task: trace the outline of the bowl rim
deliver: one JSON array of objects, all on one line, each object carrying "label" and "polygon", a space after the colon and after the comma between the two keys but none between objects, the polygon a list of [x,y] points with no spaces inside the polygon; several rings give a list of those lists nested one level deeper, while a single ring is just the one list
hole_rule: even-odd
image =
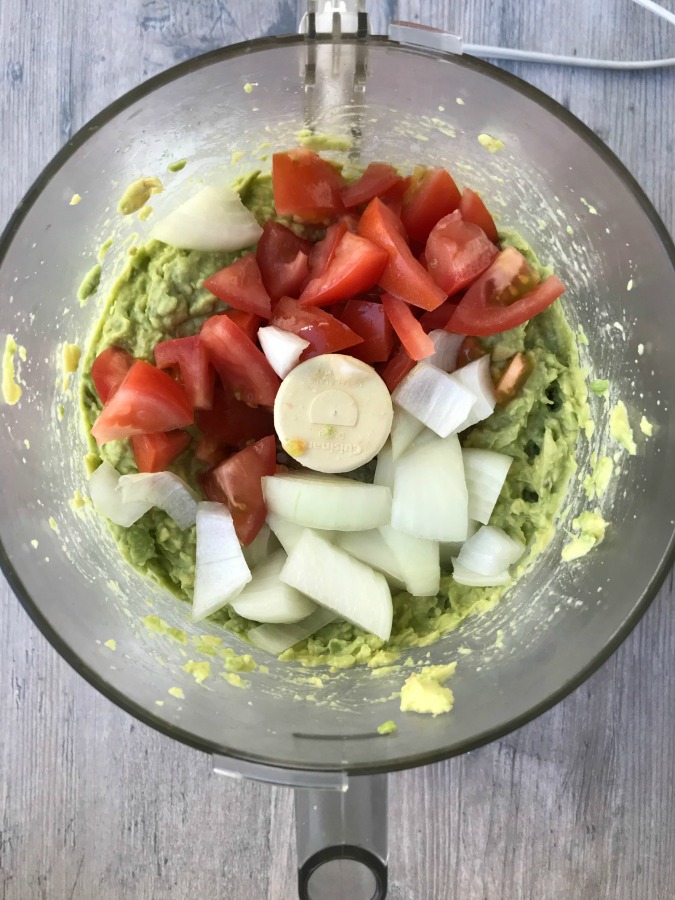
[{"label": "bowl rim", "polygon": [[[356,775],[385,773],[436,763],[489,744],[524,726],[552,708],[581,685],[609,659],[638,623],[656,596],[675,560],[675,532],[674,528],[661,561],[629,614],[618,629],[589,662],[544,699],[524,712],[459,744],[427,752],[395,758],[386,761],[340,766],[298,766],[250,753],[235,751],[215,742],[195,737],[191,732],[166,722],[113,686],[87,665],[77,653],[48,622],[24,586],[0,539],[0,568],[13,592],[35,625],[60,656],[95,689],[118,707],[153,729],[200,751],[232,760],[235,769],[237,760],[287,771],[330,771]],[[249,53],[304,43],[304,36],[281,35],[232,44],[186,60],[142,82],[108,105],[84,124],[50,160],[23,196],[0,236],[0,268],[23,221],[43,190],[59,170],[92,134],[134,103],[183,76],[216,63]],[[641,186],[616,154],[585,124],[557,101],[512,73],[476,57],[434,52],[399,44],[382,35],[368,38],[368,43],[442,60],[479,72],[517,91],[546,110],[571,129],[594,150],[626,185],[654,228],[675,269],[675,245],[665,225]]]}]

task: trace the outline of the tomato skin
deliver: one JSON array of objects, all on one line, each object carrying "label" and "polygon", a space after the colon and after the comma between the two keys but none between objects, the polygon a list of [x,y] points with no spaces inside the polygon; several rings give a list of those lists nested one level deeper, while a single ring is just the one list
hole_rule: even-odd
[{"label": "tomato skin", "polygon": [[427,334],[434,330],[444,329],[455,310],[459,302],[458,298],[449,298],[446,302],[436,309],[428,312],[424,312],[419,319],[419,323]]},{"label": "tomato skin", "polygon": [[194,420],[194,411],[184,388],[163,371],[142,360],[136,360],[115,393],[108,401],[91,429],[91,433],[99,445],[115,439],[130,437],[134,435],[171,431],[192,424]]},{"label": "tomato skin", "polygon": [[387,264],[388,254],[370,241],[346,231],[336,246],[333,258],[323,275],[310,281],[304,289],[299,299],[301,307],[329,305],[365,292],[376,284]]},{"label": "tomato skin", "polygon": [[343,188],[341,193],[344,205],[347,209],[367,203],[376,196],[382,196],[404,180],[398,173],[394,167],[385,163],[374,162],[369,164],[359,179]]},{"label": "tomato skin", "polygon": [[309,256],[309,270],[308,281],[320,278],[324,275],[334,258],[337,247],[345,233],[349,230],[347,221],[342,219],[329,226],[323,239],[314,244]]},{"label": "tomato skin", "polygon": [[265,224],[256,251],[256,257],[264,286],[273,302],[286,295],[297,297],[309,274],[308,259],[313,246],[311,242],[298,236],[290,229],[278,222],[268,220]]},{"label": "tomato skin", "polygon": [[411,359],[418,361],[431,356],[435,350],[433,342],[424,331],[421,325],[414,316],[409,305],[398,298],[386,293],[382,295],[382,303],[385,313],[408,355]]},{"label": "tomato skin", "polygon": [[125,350],[116,346],[111,346],[98,355],[91,366],[91,376],[101,402],[105,405],[115,392],[126,376],[134,361],[132,356]]},{"label": "tomato skin", "polygon": [[[448,331],[474,336],[486,336],[508,330],[526,322],[545,309],[564,293],[565,287],[557,276],[552,275],[544,282],[537,285],[522,296],[518,296],[522,289],[522,283],[517,281],[520,274],[533,272],[525,259],[515,248],[510,247],[500,252],[493,264],[486,271],[467,291],[446,327]],[[505,305],[504,300],[512,289],[517,299]]]},{"label": "tomato skin", "polygon": [[304,308],[296,301],[290,298],[282,298],[275,308],[270,324],[282,329],[296,334],[308,341],[310,346],[305,349],[301,357],[301,361],[326,353],[338,352],[362,343],[363,339],[345,324],[324,310],[316,308]]},{"label": "tomato skin", "polygon": [[425,249],[425,257],[428,269],[434,281],[439,285],[451,296],[465,288],[483,273],[496,258],[498,251],[479,226],[464,221],[459,211],[455,211],[439,221],[430,234]]},{"label": "tomato skin", "polygon": [[215,378],[215,373],[209,362],[209,358],[200,340],[199,335],[190,337],[180,338],[164,341],[156,345],[154,349],[155,361],[158,368],[163,369],[177,366],[180,372],[182,382],[190,401],[195,409],[209,409],[213,401],[213,390]]},{"label": "tomato skin", "polygon": [[271,312],[271,301],[263,283],[259,266],[253,253],[247,253],[242,257],[203,281],[204,287],[225,303],[236,309],[268,319]]},{"label": "tomato skin", "polygon": [[391,354],[394,341],[394,332],[381,303],[369,300],[351,299],[346,304],[340,316],[341,321],[363,338],[363,343],[350,348],[348,354],[367,363],[386,362]]},{"label": "tomato skin", "polygon": [[333,216],[344,209],[341,193],[345,183],[339,171],[330,163],[306,148],[297,148],[284,153],[274,153],[272,160],[272,177],[275,209],[279,215],[295,216],[306,222],[319,222]]},{"label": "tomato skin", "polygon": [[413,369],[416,364],[414,360],[410,358],[404,347],[401,346],[379,373],[391,393],[393,392],[403,378]]},{"label": "tomato skin", "polygon": [[381,201],[400,219],[403,205],[403,199],[412,181],[412,175],[401,179],[401,181],[392,186],[388,191],[380,196]]},{"label": "tomato skin", "polygon": [[166,470],[183,452],[189,445],[192,437],[185,431],[177,430],[175,431],[141,435],[135,435],[130,438],[135,461],[139,472],[152,473]]},{"label": "tomato skin", "polygon": [[275,475],[276,465],[276,442],[274,436],[268,436],[236,453],[213,468],[202,478],[202,485],[207,498],[212,501],[225,503],[231,512],[236,532],[241,543],[246,546],[251,543],[264,523],[266,516],[266,508],[262,491],[262,476]]},{"label": "tomato skin", "polygon": [[257,340],[257,333],[261,323],[261,317],[235,309],[229,309],[224,314],[241,329],[248,338],[255,344]]},{"label": "tomato skin", "polygon": [[459,207],[460,212],[464,221],[477,225],[481,228],[492,243],[499,244],[499,239],[497,229],[492,216],[479,195],[468,187],[463,190]]},{"label": "tomato skin", "polygon": [[427,169],[416,169],[403,199],[401,213],[401,218],[410,238],[419,243],[424,243],[434,227],[441,219],[459,207],[461,195],[451,175],[444,168],[431,168]]},{"label": "tomato skin", "polygon": [[211,410],[197,411],[196,423],[203,436],[211,438],[221,447],[240,448],[248,441],[260,439],[274,433],[273,416],[271,411],[262,406],[252,407],[237,399],[232,392],[218,384],[215,389],[213,406]]},{"label": "tomato skin", "polygon": [[272,407],[280,381],[264,355],[246,335],[239,326],[226,316],[215,315],[206,320],[202,326],[200,336],[211,361],[224,385],[228,388],[240,399],[249,404]]},{"label": "tomato skin", "polygon": [[434,309],[444,302],[447,295],[432,279],[430,275],[414,257],[408,246],[402,221],[378,198],[374,198],[364,212],[359,223],[358,234],[368,239],[388,253],[389,259],[378,282],[383,289],[413,305],[428,310]]}]

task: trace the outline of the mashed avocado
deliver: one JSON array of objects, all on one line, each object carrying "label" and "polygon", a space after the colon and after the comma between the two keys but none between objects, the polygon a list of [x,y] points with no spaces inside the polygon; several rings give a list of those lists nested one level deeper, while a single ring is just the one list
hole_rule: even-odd
[{"label": "mashed avocado", "polygon": [[[495,450],[510,455],[514,461],[490,522],[528,544],[528,552],[513,575],[518,576],[553,537],[556,517],[575,466],[575,447],[579,433],[589,420],[586,389],[578,357],[576,338],[566,320],[558,301],[534,319],[513,330],[483,340],[484,348],[491,353],[494,376],[516,352],[526,354],[532,373],[516,398],[462,436],[464,446]],[[90,374],[92,362],[101,351],[114,344],[127,349],[133,356],[153,361],[153,347],[162,339],[195,334],[205,319],[221,305],[202,285],[203,279],[236,259],[241,253],[206,253],[177,249],[153,240],[133,254],[111,292],[84,360],[80,402],[86,426],[90,428],[101,408]],[[413,597],[403,591],[394,597],[393,631],[388,643],[344,621],[333,622],[281,655],[281,660],[343,668],[359,663],[386,665],[407,648],[428,645],[458,626],[470,613],[488,610],[497,603],[508,586],[481,588],[460,586],[447,574],[436,597]],[[163,511],[154,508],[128,529],[109,524],[124,559],[186,601],[191,600],[195,565],[195,528],[183,531]],[[253,173],[238,184],[243,200],[262,223],[274,215],[271,178]],[[90,436],[89,465],[97,466],[99,458],[109,461],[122,474],[137,471],[128,441],[113,441],[98,448]],[[451,692],[432,677],[421,684],[419,678],[408,686],[406,694],[434,694],[428,705],[434,710],[451,705]],[[225,606],[212,619],[244,638],[252,624]],[[198,489],[197,475],[201,466],[189,447],[172,469]],[[548,275],[525,242],[514,232],[501,232],[502,242],[518,248],[543,275]]]}]

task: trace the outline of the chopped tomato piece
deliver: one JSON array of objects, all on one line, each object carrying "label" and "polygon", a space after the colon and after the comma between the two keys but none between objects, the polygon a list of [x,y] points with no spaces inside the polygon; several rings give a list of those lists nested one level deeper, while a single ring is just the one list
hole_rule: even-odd
[{"label": "chopped tomato piece", "polygon": [[403,205],[403,199],[412,181],[412,176],[403,178],[386,192],[379,196],[383,203],[389,207],[396,216],[400,217]]},{"label": "chopped tomato piece", "polygon": [[259,316],[236,309],[230,309],[224,313],[230,320],[236,324],[253,343],[256,343],[258,330],[262,321]]},{"label": "chopped tomato piece", "polygon": [[388,261],[387,253],[369,240],[346,231],[337,245],[333,258],[322,276],[312,279],[305,287],[299,299],[301,306],[325,306],[364,293],[376,284]]},{"label": "chopped tomato piece", "polygon": [[418,361],[433,355],[435,347],[433,342],[424,331],[421,325],[414,316],[410,306],[398,298],[386,293],[381,298],[385,313],[401,342],[411,359]]},{"label": "chopped tomato piece", "polygon": [[478,338],[470,336],[464,338],[458,351],[456,363],[456,368],[458,369],[486,355],[487,351],[483,347]]},{"label": "chopped tomato piece", "polygon": [[558,277],[554,275],[531,289],[536,276],[522,254],[510,247],[500,252],[493,264],[467,291],[446,327],[448,331],[475,336],[483,336],[503,332],[524,323],[548,307],[566,290]]},{"label": "chopped tomato piece", "polygon": [[383,289],[413,305],[428,310],[434,309],[444,302],[447,295],[432,279],[430,275],[412,254],[406,240],[405,231],[400,219],[378,198],[374,198],[364,212],[359,223],[358,234],[367,239],[388,252],[389,260],[378,282]]},{"label": "chopped tomato piece", "polygon": [[199,336],[179,338],[161,342],[155,346],[154,351],[157,368],[163,369],[177,366],[180,372],[182,383],[193,407],[197,409],[209,409],[212,404],[215,373],[209,362],[208,355],[200,340]]},{"label": "chopped tomato piece", "polygon": [[235,396],[249,404],[272,407],[280,381],[264,355],[246,335],[239,326],[226,316],[215,315],[205,321],[201,330],[201,338],[210,358],[224,385],[234,392]]},{"label": "chopped tomato piece", "polygon": [[212,410],[197,412],[196,423],[203,436],[211,438],[222,447],[241,447],[248,441],[257,440],[274,433],[273,415],[271,411],[261,406],[252,407],[237,399],[231,391],[217,385],[215,390]]},{"label": "chopped tomato piece", "polygon": [[397,352],[381,370],[380,375],[391,394],[400,382],[414,367],[416,363],[408,354],[402,345]]},{"label": "chopped tomato piece", "polygon": [[318,222],[334,216],[344,208],[341,196],[341,191],[345,184],[341,174],[332,164],[307,148],[297,148],[287,152],[274,154],[272,161],[272,178],[275,208],[279,215],[295,216],[306,222]]},{"label": "chopped tomato piece", "polygon": [[275,308],[270,324],[298,335],[309,342],[310,346],[305,349],[301,357],[301,361],[326,353],[338,352],[363,342],[363,338],[346,325],[330,314],[323,310],[315,308],[304,308],[296,301],[289,298],[282,298]]},{"label": "chopped tomato piece", "polygon": [[256,251],[256,257],[264,286],[273,302],[283,296],[297,297],[308,276],[308,258],[313,246],[311,242],[298,236],[290,229],[278,222],[268,220],[265,224]]},{"label": "chopped tomato piece", "polygon": [[469,188],[464,188],[461,198],[459,208],[462,218],[467,222],[472,223],[482,228],[486,235],[494,244],[498,244],[499,239],[497,229],[492,216],[480,196]]},{"label": "chopped tomato piece", "polygon": [[384,308],[380,303],[368,300],[352,299],[346,303],[340,317],[342,322],[363,338],[363,343],[353,347],[348,354],[366,363],[385,362],[391,354],[393,348],[394,336],[392,327],[385,314]]},{"label": "chopped tomato piece", "polygon": [[109,441],[141,434],[151,434],[173,430],[192,424],[194,420],[193,407],[183,387],[163,371],[142,360],[136,360],[114,394],[109,400],[91,429],[91,433],[99,445]]},{"label": "chopped tomato piece", "polygon": [[323,276],[334,258],[337,247],[345,233],[349,230],[347,222],[343,219],[329,226],[323,239],[314,244],[309,256],[309,280],[313,280]]},{"label": "chopped tomato piece", "polygon": [[264,523],[266,516],[266,508],[262,491],[262,476],[275,475],[276,463],[276,442],[274,436],[269,436],[245,448],[219,464],[205,475],[202,482],[205,493],[209,500],[226,503],[232,515],[236,532],[241,543],[245,546],[251,543]]},{"label": "chopped tomato piece", "polygon": [[135,435],[131,437],[131,444],[136,464],[139,472],[152,473],[166,470],[183,452],[191,442],[191,437],[185,430],[173,431],[153,434]]},{"label": "chopped tomato piece", "polygon": [[202,433],[199,437],[195,446],[194,453],[196,459],[207,464],[211,467],[216,465],[224,459],[231,453],[230,449],[215,437]]},{"label": "chopped tomato piece", "polygon": [[345,207],[350,208],[369,202],[373,197],[385,194],[403,180],[393,166],[384,163],[374,162],[369,164],[359,179],[342,189],[342,199]]},{"label": "chopped tomato piece", "polygon": [[344,212],[337,215],[337,223],[344,223],[346,229],[355,234],[357,233],[359,218],[360,218],[358,214],[353,212]]},{"label": "chopped tomato piece", "polygon": [[271,301],[263,283],[260,270],[254,253],[247,253],[242,257],[205,280],[204,287],[225,303],[234,308],[268,319],[271,312]]},{"label": "chopped tomato piece", "polygon": [[479,226],[463,220],[459,211],[455,211],[441,220],[433,229],[426,244],[425,255],[428,270],[432,278],[449,295],[455,294],[469,285],[488,268],[497,255],[498,250]]},{"label": "chopped tomato piece", "polygon": [[441,219],[458,208],[461,197],[460,192],[450,174],[443,168],[418,168],[414,171],[411,182],[403,199],[401,217],[407,232],[411,239],[420,243],[424,243],[434,227]]},{"label": "chopped tomato piece", "polygon": [[111,346],[99,354],[94,361],[91,368],[91,376],[101,402],[105,405],[115,392],[126,376],[134,361],[132,356],[125,350],[116,346]]},{"label": "chopped tomato piece", "polygon": [[495,386],[495,393],[497,402],[503,403],[513,398],[528,377],[530,369],[526,356],[521,352],[514,355],[508,362],[501,374]]},{"label": "chopped tomato piece", "polygon": [[447,301],[435,310],[424,312],[419,319],[420,324],[427,335],[433,330],[444,329],[455,310],[459,301],[457,298],[449,298]]}]

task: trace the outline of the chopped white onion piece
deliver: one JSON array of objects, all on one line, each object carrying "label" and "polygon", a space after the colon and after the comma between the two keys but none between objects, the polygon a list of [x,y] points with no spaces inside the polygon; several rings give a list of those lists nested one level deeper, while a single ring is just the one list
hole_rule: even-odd
[{"label": "chopped white onion piece", "polygon": [[401,407],[395,404],[390,437],[392,456],[393,460],[397,460],[424,428],[423,423]]},{"label": "chopped white onion piece", "polygon": [[315,603],[295,589],[279,580],[280,573],[285,564],[287,557],[283,550],[279,550],[253,571],[251,580],[230,604],[237,614],[249,619],[263,623],[289,624],[302,620],[313,613],[317,608]]},{"label": "chopped white onion piece", "polygon": [[90,475],[88,483],[89,492],[95,509],[100,515],[121,526],[129,527],[139,519],[151,508],[152,504],[144,500],[135,499],[125,503],[117,489],[121,476],[109,462],[103,461],[99,467]]},{"label": "chopped white onion piece", "polygon": [[464,335],[452,333],[440,329],[430,331],[428,336],[434,344],[435,350],[434,354],[425,360],[428,363],[435,366],[448,373],[453,372],[456,367],[458,352],[465,338]]},{"label": "chopped white onion piece", "polygon": [[289,473],[275,476],[265,476],[262,480],[263,492],[268,510],[296,524],[309,528],[343,531],[362,531],[377,527],[388,522],[391,514],[391,490],[384,486],[368,484],[339,476]]},{"label": "chopped white onion piece", "polygon": [[[463,545],[464,541],[458,542],[444,542],[439,544],[440,565],[443,572],[449,572],[452,567],[452,560],[457,557]],[[467,533],[467,540],[476,532],[479,526],[478,522],[469,519]]]},{"label": "chopped white onion piece", "polygon": [[252,577],[236,534],[231,514],[225,504],[209,502],[200,502],[197,507],[196,522],[196,561],[192,621],[197,622],[213,614],[235,598]]},{"label": "chopped white onion piece", "polygon": [[433,596],[438,593],[440,586],[439,542],[416,538],[395,529],[390,526],[383,526],[379,530],[383,539],[399,564],[407,592],[415,596]]},{"label": "chopped white onion piece", "polygon": [[272,654],[278,655],[303,640],[311,636],[324,626],[334,621],[337,617],[333,611],[319,606],[316,611],[306,618],[294,624],[280,625],[266,624],[255,627],[248,632],[248,638],[254,646]]},{"label": "chopped white onion piece", "polygon": [[473,394],[475,398],[475,404],[457,430],[461,432],[467,428],[489,417],[493,412],[496,402],[496,397],[490,373],[490,356],[486,355],[451,373],[451,377],[458,384]]},{"label": "chopped white onion piece", "polygon": [[178,248],[205,251],[236,251],[255,244],[263,233],[255,217],[244,205],[239,194],[229,186],[206,186],[159,221],[151,231],[151,237]]},{"label": "chopped white onion piece", "polygon": [[255,538],[249,545],[242,548],[244,556],[251,571],[264,562],[273,552],[279,548],[279,542],[271,530],[268,524],[264,523]]},{"label": "chopped white onion piece", "polygon": [[466,568],[481,575],[494,576],[506,570],[522,556],[526,549],[523,543],[509,536],[500,528],[483,524],[472,537],[465,542],[457,558],[460,564]]},{"label": "chopped white onion piece", "polygon": [[512,457],[495,451],[480,449],[466,448],[462,451],[464,466],[464,470],[469,499],[469,517],[487,526],[504,484],[510,467],[513,461]]},{"label": "chopped white onion piece", "polygon": [[343,618],[386,641],[390,637],[393,613],[391,594],[383,575],[334,546],[314,532],[307,530],[288,558],[280,576],[283,581],[305,594]]},{"label": "chopped white onion piece", "polygon": [[509,571],[504,571],[492,576],[481,575],[468,569],[460,563],[458,559],[453,559],[453,578],[459,584],[472,587],[480,587],[497,586],[507,583],[510,579]]},{"label": "chopped white onion piece", "polygon": [[121,476],[117,489],[124,503],[139,500],[145,502],[151,507],[158,507],[168,514],[183,530],[195,524],[198,500],[196,494],[180,477],[170,472],[132,474]]},{"label": "chopped white onion piece", "polygon": [[275,326],[265,326],[258,329],[258,338],[263,351],[272,368],[280,378],[284,379],[297,364],[302,353],[309,345],[308,341],[291,332],[283,330]]},{"label": "chopped white onion piece", "polygon": [[378,529],[373,529],[368,531],[358,532],[341,532],[338,536],[336,544],[350,555],[384,574],[390,587],[401,589],[406,586],[400,561],[386,542]]},{"label": "chopped white onion piece", "polygon": [[387,440],[378,454],[374,476],[374,484],[387,487],[391,490],[393,487],[393,468],[394,464],[393,460],[392,449],[390,440]]},{"label": "chopped white onion piece", "polygon": [[441,437],[445,437],[456,432],[468,418],[476,401],[476,396],[454,377],[427,363],[423,362],[417,364],[402,380],[391,396],[394,403],[408,412]]},{"label": "chopped white onion piece", "polygon": [[411,447],[395,464],[391,525],[398,530],[416,537],[434,541],[462,541],[466,539],[468,523],[468,496],[464,476],[461,448],[456,434],[441,438],[423,433]]}]

